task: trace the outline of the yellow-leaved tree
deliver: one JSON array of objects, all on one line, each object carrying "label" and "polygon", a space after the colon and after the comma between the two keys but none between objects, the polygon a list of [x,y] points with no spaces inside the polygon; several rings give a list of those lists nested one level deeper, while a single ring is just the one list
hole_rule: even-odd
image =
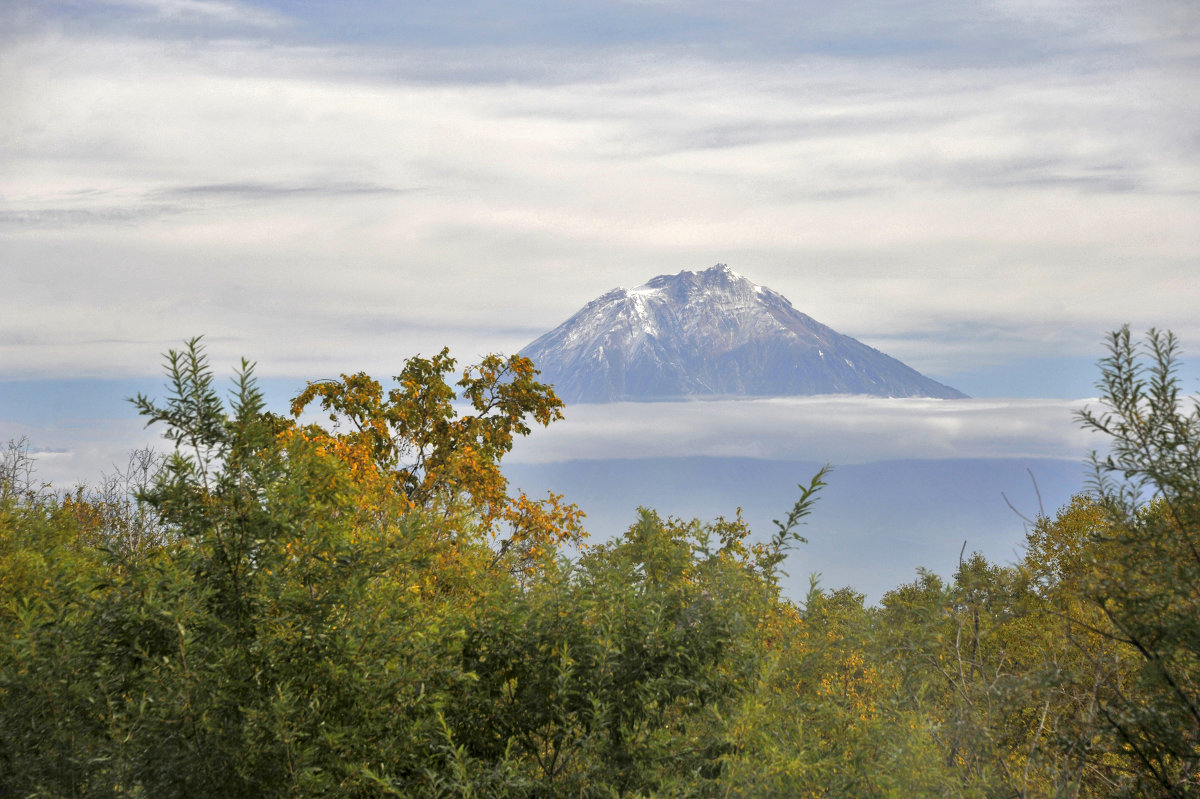
[{"label": "yellow-leaved tree", "polygon": [[531,421],[544,426],[562,418],[562,403],[551,386],[537,381],[533,362],[521,356],[488,355],[478,364],[464,369],[457,383],[448,382],[457,365],[445,348],[431,358],[409,358],[389,389],[363,372],[311,384],[293,400],[291,410],[297,419],[315,402],[328,416],[332,429],[313,424],[290,427],[283,435],[308,440],[346,463],[358,482],[375,490],[383,505],[404,510],[419,509],[457,522],[445,528],[460,536],[464,517],[499,544],[496,560],[505,559],[514,571],[529,572],[553,557],[564,543],[583,546],[582,511],[552,492],[544,499],[534,499],[521,492],[511,497],[499,461],[511,450],[516,436],[529,434]]}]

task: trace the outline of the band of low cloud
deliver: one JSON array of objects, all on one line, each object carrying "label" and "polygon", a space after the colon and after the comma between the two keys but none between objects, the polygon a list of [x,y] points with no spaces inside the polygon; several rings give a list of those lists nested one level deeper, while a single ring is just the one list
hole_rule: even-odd
[{"label": "band of low cloud", "polygon": [[1072,414],[1087,404],[1086,400],[935,400],[832,396],[667,403],[622,403],[572,406],[566,419],[519,442],[510,458],[515,462],[549,462],[585,459],[709,456],[854,463],[896,459],[993,458],[1038,458],[1083,459],[1091,449],[1103,449],[1104,442],[1079,428]]}]

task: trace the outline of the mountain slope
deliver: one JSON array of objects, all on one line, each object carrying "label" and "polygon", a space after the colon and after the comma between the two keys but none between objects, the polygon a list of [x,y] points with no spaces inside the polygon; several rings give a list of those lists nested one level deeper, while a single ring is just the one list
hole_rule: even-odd
[{"label": "mountain slope", "polygon": [[567,321],[522,349],[567,403],[678,399],[691,397],[804,395],[838,393],[904,397],[963,398],[964,394],[930,379],[898,361],[799,312],[782,295],[754,283],[720,263],[708,270],[659,276],[634,289],[617,288],[592,301]]}]

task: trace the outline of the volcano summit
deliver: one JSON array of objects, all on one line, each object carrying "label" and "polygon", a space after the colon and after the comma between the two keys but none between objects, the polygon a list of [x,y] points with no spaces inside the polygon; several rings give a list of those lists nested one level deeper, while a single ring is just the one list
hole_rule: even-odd
[{"label": "volcano summit", "polygon": [[661,275],[634,289],[617,288],[592,301],[564,323],[525,347],[520,353],[530,358],[567,404],[728,397],[833,394],[862,394],[893,397],[965,398],[963,393],[926,377],[901,362],[820,323],[795,309],[785,297],[745,278],[722,263],[703,271]]}]

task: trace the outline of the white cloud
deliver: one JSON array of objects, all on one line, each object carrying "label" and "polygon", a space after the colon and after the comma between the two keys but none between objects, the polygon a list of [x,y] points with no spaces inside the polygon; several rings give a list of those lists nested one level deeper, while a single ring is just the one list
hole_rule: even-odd
[{"label": "white cloud", "polygon": [[1034,458],[1083,459],[1091,449],[1103,449],[1104,442],[1075,424],[1073,413],[1085,405],[1087,400],[950,400],[894,399],[851,396],[808,397],[659,403],[624,403],[568,406],[565,420],[535,432],[516,446],[510,458],[513,462],[539,463],[586,459],[710,456],[802,461],[830,461],[845,464],[897,459],[989,458]]},{"label": "white cloud", "polygon": [[[810,397],[658,403],[624,403],[568,406],[565,419],[517,441],[507,463],[552,463],[564,461],[704,456],[833,463],[839,465],[895,460],[1049,458],[1079,462],[1093,449],[1104,451],[1104,438],[1080,429],[1072,415],[1089,400],[954,400],[892,399],[849,396]],[[35,449],[40,478],[62,486],[91,482],[125,464],[131,449],[147,446],[169,450],[158,428],[148,428],[131,410],[121,418],[68,418],[36,421],[0,420],[0,443],[25,436]],[[222,379],[231,371],[217,361],[215,371]]]},{"label": "white cloud", "polygon": [[[361,368],[385,374],[404,356],[450,344],[467,360],[485,349],[515,350],[610,287],[722,261],[789,296],[801,310],[925,370],[947,375],[980,363],[1043,353],[1092,355],[1102,333],[1124,322],[1175,328],[1186,341],[1200,341],[1195,315],[1200,165],[1194,146],[1200,85],[1193,62],[1127,59],[935,69],[904,59],[803,58],[757,63],[615,57],[558,82],[469,82],[416,78],[420,57],[248,41],[162,42],[124,38],[45,36],[17,43],[0,54],[0,252],[10,289],[0,301],[0,361],[9,375],[109,374],[152,369],[159,351],[191,335],[207,332],[217,355],[255,357],[268,369],[307,374]],[[146,1],[155,10],[231,17],[255,10],[229,2]],[[484,72],[493,52],[464,72]]]},{"label": "white cloud", "polygon": [[34,462],[34,479],[39,483],[48,483],[63,491],[78,485],[97,486],[104,475],[113,475],[127,466],[131,452],[136,449],[148,447],[164,453],[170,450],[169,443],[163,441],[158,431],[146,430],[143,421],[134,419],[75,419],[56,424],[22,424],[0,419],[0,448],[24,438]]},{"label": "white cloud", "polygon": [[286,19],[280,15],[255,8],[248,4],[223,0],[106,0],[110,5],[144,9],[163,19],[188,21],[205,20],[244,25],[268,27],[276,27],[286,23]]}]

